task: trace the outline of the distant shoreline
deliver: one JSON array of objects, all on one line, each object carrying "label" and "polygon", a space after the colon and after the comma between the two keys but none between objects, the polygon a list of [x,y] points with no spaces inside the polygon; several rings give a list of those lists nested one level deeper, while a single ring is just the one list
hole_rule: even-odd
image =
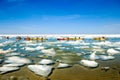
[{"label": "distant shoreline", "polygon": [[65,36],[70,37],[80,37],[87,38],[100,37],[104,36],[105,37],[120,37],[120,34],[0,34],[0,36],[11,36],[12,37],[21,36],[25,37],[26,36],[30,36],[35,37],[33,36],[39,37],[39,36],[52,37],[67,37]]}]

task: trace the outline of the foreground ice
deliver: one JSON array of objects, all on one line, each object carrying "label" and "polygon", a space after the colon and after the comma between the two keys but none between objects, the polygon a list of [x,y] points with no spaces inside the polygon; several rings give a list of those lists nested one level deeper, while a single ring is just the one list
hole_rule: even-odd
[{"label": "foreground ice", "polygon": [[39,62],[37,63],[45,65],[50,64],[54,64],[54,61],[47,59],[43,59]]},{"label": "foreground ice", "polygon": [[60,64],[56,67],[58,68],[63,68],[70,67],[70,65],[65,63],[59,63]]},{"label": "foreground ice", "polygon": [[112,48],[111,48],[107,50],[107,53],[110,55],[112,55],[120,53],[120,52]]},{"label": "foreground ice", "polygon": [[100,59],[103,60],[111,60],[115,58],[114,56],[109,56],[103,55],[99,55]]},{"label": "foreground ice", "polygon": [[35,51],[35,48],[27,47],[25,47],[25,50],[30,51]]},{"label": "foreground ice", "polygon": [[38,46],[34,49],[39,50],[41,50],[45,48],[44,46]]},{"label": "foreground ice", "polygon": [[30,60],[26,58],[22,58],[17,56],[11,56],[13,57],[8,57],[6,61],[5,59],[5,63],[11,63],[24,64],[28,64],[32,62]]},{"label": "foreground ice", "polygon": [[52,66],[44,65],[28,65],[28,68],[35,73],[35,74],[40,75],[44,77],[48,77],[52,71],[53,66],[52,68]]},{"label": "foreground ice", "polygon": [[19,67],[25,65],[23,64],[19,64],[15,63],[12,63],[8,64],[4,64],[3,67]]},{"label": "foreground ice", "polygon": [[96,45],[103,46],[101,45],[105,46],[103,45],[110,46],[111,44],[111,42],[110,41],[107,41],[103,42],[95,42],[91,44]]},{"label": "foreground ice", "polygon": [[44,46],[39,46],[32,48],[34,47],[27,47],[29,46],[25,47],[25,50],[29,51],[33,51],[40,50],[44,49]]},{"label": "foreground ice", "polygon": [[90,59],[91,60],[95,60],[96,58],[96,52],[95,50],[92,54],[91,52]]},{"label": "foreground ice", "polygon": [[55,56],[56,53],[54,49],[52,47],[51,49],[43,50],[40,51],[43,53],[45,53],[45,55],[50,56]]},{"label": "foreground ice", "polygon": [[19,70],[19,67],[14,67],[6,66],[2,66],[4,67],[0,67],[0,74],[2,74],[13,71]]},{"label": "foreground ice", "polygon": [[81,64],[84,66],[88,67],[92,67],[93,68],[98,66],[98,63],[94,61],[86,60],[81,60],[80,63]]}]

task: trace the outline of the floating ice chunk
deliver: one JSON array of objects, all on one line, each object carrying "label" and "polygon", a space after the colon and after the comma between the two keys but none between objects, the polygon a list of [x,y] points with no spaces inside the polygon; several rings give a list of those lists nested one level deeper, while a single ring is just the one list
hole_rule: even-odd
[{"label": "floating ice chunk", "polygon": [[0,43],[0,47],[6,46],[2,43]]},{"label": "floating ice chunk", "polygon": [[30,45],[28,44],[33,44],[32,41],[23,41],[23,43]]},{"label": "floating ice chunk", "polygon": [[80,46],[81,49],[87,48],[91,48],[88,46]]},{"label": "floating ice chunk", "polygon": [[101,60],[111,60],[115,58],[116,57],[112,56],[101,55],[99,56]]},{"label": "floating ice chunk", "polygon": [[45,53],[45,55],[50,56],[55,56],[56,53],[54,49],[52,47],[51,49],[43,50],[40,51],[43,53]]},{"label": "floating ice chunk", "polygon": [[120,53],[120,52],[112,48],[111,48],[107,50],[107,53],[110,55],[112,55]]},{"label": "floating ice chunk", "polygon": [[95,51],[89,55],[87,54],[83,57],[91,60],[96,60],[100,59],[98,55],[96,55],[96,51]]},{"label": "floating ice chunk", "polygon": [[72,45],[77,45],[81,43],[78,41],[69,41],[65,43]]},{"label": "floating ice chunk", "polygon": [[86,46],[91,44],[86,42],[81,42],[80,45],[85,45],[83,46],[87,45]]},{"label": "floating ice chunk", "polygon": [[39,50],[44,49],[44,46],[38,46],[34,49]]},{"label": "floating ice chunk", "polygon": [[7,61],[6,59],[5,62],[6,63],[11,63],[24,64],[28,64],[32,62],[28,59],[26,58],[16,57],[18,56],[11,56],[13,57],[8,57]]},{"label": "floating ice chunk", "polygon": [[103,45],[109,46],[110,44],[111,46],[111,42],[107,41],[103,42],[97,42],[91,44],[102,46]]},{"label": "floating ice chunk", "polygon": [[43,59],[39,62],[37,63],[45,65],[50,64],[54,64],[54,61],[47,59]]},{"label": "floating ice chunk", "polygon": [[25,47],[25,50],[30,51],[35,51],[35,48],[27,47]]},{"label": "floating ice chunk", "polygon": [[120,50],[120,47],[116,48],[114,49]]},{"label": "floating ice chunk", "polygon": [[60,44],[55,45],[58,47],[59,47],[63,46]]},{"label": "floating ice chunk", "polygon": [[102,49],[101,48],[101,46],[94,46],[96,45],[92,46],[92,48]]},{"label": "floating ice chunk", "polygon": [[0,67],[0,74],[3,74],[8,72],[13,71],[19,70],[19,67],[12,67],[2,66],[4,67]]},{"label": "floating ice chunk", "polygon": [[21,63],[22,64],[12,63],[10,64],[4,64],[3,67],[19,67],[25,65]]},{"label": "floating ice chunk", "polygon": [[81,60],[80,63],[81,64],[84,66],[88,67],[92,67],[93,68],[98,66],[98,63],[94,61],[86,60]]},{"label": "floating ice chunk", "polygon": [[95,50],[92,54],[91,52],[90,59],[91,60],[95,60],[96,58],[96,52]]},{"label": "floating ice chunk", "polygon": [[53,67],[52,66],[42,65],[28,65],[28,68],[35,73],[35,74],[40,75],[44,77],[48,77],[51,72]]},{"label": "floating ice chunk", "polygon": [[36,48],[26,47],[25,46],[25,50],[30,51],[32,51],[44,49],[44,47],[42,46],[37,46]]},{"label": "floating ice chunk", "polygon": [[106,51],[105,50],[101,48],[97,48],[95,49],[94,47],[93,51],[102,52]]},{"label": "floating ice chunk", "polygon": [[26,45],[30,46],[37,46],[39,44],[31,43]]},{"label": "floating ice chunk", "polygon": [[74,46],[74,48],[78,49],[82,48],[79,46]]},{"label": "floating ice chunk", "polygon": [[65,63],[59,63],[60,64],[56,67],[58,68],[63,68],[70,67],[70,65]]}]

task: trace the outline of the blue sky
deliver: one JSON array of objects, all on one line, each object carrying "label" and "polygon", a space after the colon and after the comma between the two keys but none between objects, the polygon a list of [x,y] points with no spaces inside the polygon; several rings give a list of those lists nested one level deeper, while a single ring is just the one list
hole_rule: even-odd
[{"label": "blue sky", "polygon": [[27,34],[101,34],[120,34],[120,0],[0,0],[0,34],[22,34],[20,33]]}]

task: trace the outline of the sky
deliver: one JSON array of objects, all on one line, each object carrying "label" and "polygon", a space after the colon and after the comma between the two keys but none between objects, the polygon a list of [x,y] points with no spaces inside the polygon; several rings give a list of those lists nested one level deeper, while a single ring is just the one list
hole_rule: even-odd
[{"label": "sky", "polygon": [[120,34],[120,0],[0,0],[0,34]]}]

